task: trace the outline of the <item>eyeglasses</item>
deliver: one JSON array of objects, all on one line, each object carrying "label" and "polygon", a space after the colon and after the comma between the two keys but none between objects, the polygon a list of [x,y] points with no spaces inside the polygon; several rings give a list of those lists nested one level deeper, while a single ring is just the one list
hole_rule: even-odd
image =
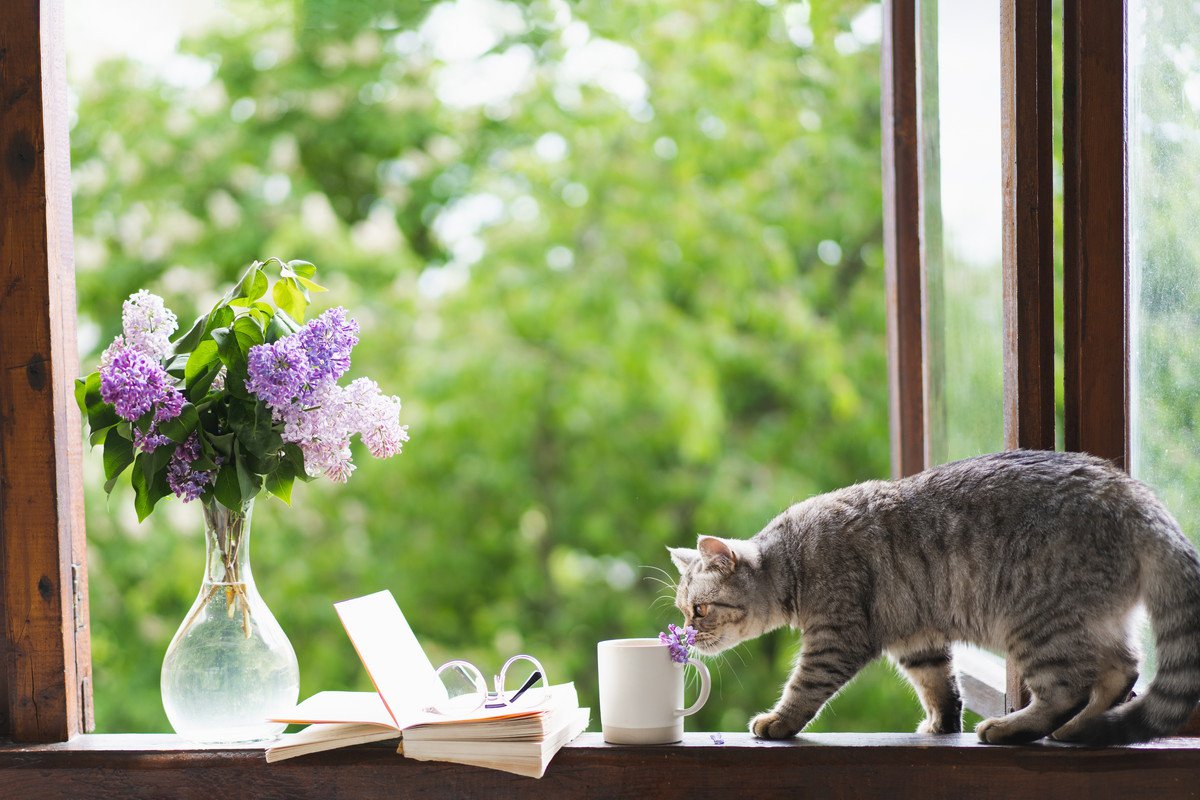
[{"label": "eyeglasses", "polygon": [[527,654],[517,654],[508,659],[493,680],[494,691],[489,691],[482,673],[474,664],[463,660],[455,660],[444,663],[436,671],[447,693],[447,700],[431,708],[430,711],[450,716],[460,716],[483,709],[492,710],[508,707],[531,708],[545,702],[549,695],[549,684],[545,669],[537,659]]}]

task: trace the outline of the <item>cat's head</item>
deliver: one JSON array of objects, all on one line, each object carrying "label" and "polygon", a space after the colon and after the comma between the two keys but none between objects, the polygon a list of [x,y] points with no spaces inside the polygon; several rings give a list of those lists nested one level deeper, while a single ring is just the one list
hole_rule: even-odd
[{"label": "cat's head", "polygon": [[668,548],[671,558],[680,571],[675,604],[684,615],[686,623],[697,630],[695,647],[701,654],[712,655],[765,632],[770,626],[770,610],[763,601],[770,593],[763,591],[761,561],[758,545],[752,541],[725,539],[709,536],[700,536],[696,548]]}]

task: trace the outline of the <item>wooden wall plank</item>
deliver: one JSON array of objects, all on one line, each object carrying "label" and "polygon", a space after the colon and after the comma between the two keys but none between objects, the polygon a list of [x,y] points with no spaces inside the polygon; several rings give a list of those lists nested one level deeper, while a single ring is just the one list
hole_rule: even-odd
[{"label": "wooden wall plank", "polygon": [[59,798],[211,798],[215,796],[312,798],[479,797],[496,798],[656,798],[737,797],[874,798],[926,800],[930,797],[1096,798],[1109,797],[1195,798],[1200,755],[1192,740],[1170,739],[1144,746],[1121,748],[1082,748],[1044,743],[1018,747],[981,746],[973,735],[814,734],[782,742],[755,741],[746,734],[721,734],[719,745],[707,733],[691,733],[677,746],[623,747],[603,745],[598,734],[587,734],[559,753],[541,780],[453,764],[411,761],[397,755],[392,745],[368,746],[315,754],[267,766],[260,749],[209,750],[133,741],[144,737],[80,737],[89,747],[52,746],[0,752],[0,783],[16,797]]},{"label": "wooden wall plank", "polygon": [[883,188],[885,262],[892,474],[896,477],[913,474],[925,468],[924,446],[923,348],[920,197],[920,145],[917,73],[916,0],[883,0],[882,91]]},{"label": "wooden wall plank", "polygon": [[1123,0],[1101,3],[1064,0],[1064,189],[1065,441],[1067,449],[1090,452],[1128,469],[1129,433],[1129,375],[1128,277],[1126,110],[1126,4]]},{"label": "wooden wall plank", "polygon": [[[84,709],[90,707],[90,664],[86,611],[86,581],[81,474],[81,426],[71,384],[79,366],[74,326],[75,309],[62,0],[21,0],[7,4],[0,32],[0,480],[0,570],[3,574],[4,653],[9,734],[20,741],[62,741],[88,727]],[[84,601],[76,617],[76,586]]]}]

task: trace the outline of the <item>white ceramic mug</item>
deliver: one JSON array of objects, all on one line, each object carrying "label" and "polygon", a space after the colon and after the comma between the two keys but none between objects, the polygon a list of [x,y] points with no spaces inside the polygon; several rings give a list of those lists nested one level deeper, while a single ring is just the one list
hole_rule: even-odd
[{"label": "white ceramic mug", "polygon": [[[705,664],[691,659],[684,664],[671,660],[668,646],[654,638],[609,640],[598,643],[598,659],[601,719],[604,741],[616,744],[664,744],[682,741],[684,729],[684,718],[700,710],[709,697],[711,685],[709,672]],[[699,696],[694,704],[684,709],[684,671],[688,664],[696,669],[701,681]]]}]

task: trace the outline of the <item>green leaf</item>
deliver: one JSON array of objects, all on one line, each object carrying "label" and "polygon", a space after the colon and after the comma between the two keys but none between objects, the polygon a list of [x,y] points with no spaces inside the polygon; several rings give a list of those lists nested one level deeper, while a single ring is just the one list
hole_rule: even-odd
[{"label": "green leaf", "polygon": [[176,378],[183,378],[185,373],[186,364],[189,359],[189,354],[176,354],[170,358],[164,366],[164,371]]},{"label": "green leaf", "polygon": [[267,293],[268,285],[268,279],[260,267],[253,272],[253,274],[250,285],[248,286],[244,296],[251,301],[256,301]]},{"label": "green leaf", "polygon": [[[94,436],[98,432],[104,431],[121,421],[112,405],[103,401],[100,390],[100,377],[98,372],[94,372],[76,382],[75,392],[77,403],[81,405],[81,410],[86,416],[89,428]],[[91,442],[95,444],[97,440],[93,437]]]},{"label": "green leaf", "polygon": [[137,456],[131,476],[131,483],[135,492],[135,509],[137,513],[139,522],[143,521],[150,515],[158,501],[171,493],[166,481],[164,471],[157,469],[148,469],[146,462],[155,460],[153,456],[162,450],[173,450],[173,448],[158,448],[152,453],[144,453]]},{"label": "green leaf", "polygon": [[88,424],[92,431],[103,430],[118,424],[122,421],[111,404],[101,403],[90,408],[88,415]]},{"label": "green leaf", "polygon": [[234,436],[233,432],[219,435],[210,435],[206,438],[211,442],[213,449],[223,457],[228,464],[231,461]]},{"label": "green leaf", "polygon": [[188,387],[186,392],[188,399],[194,403],[199,402],[202,398],[206,397],[212,384],[223,366],[219,360],[209,365],[206,371],[201,375]]},{"label": "green leaf", "polygon": [[308,474],[305,465],[304,455],[302,450],[297,444],[289,442],[284,444],[281,450],[281,462],[289,465],[294,476],[306,482],[313,480]]},{"label": "green leaf", "polygon": [[287,263],[286,268],[297,275],[310,279],[317,273],[317,268],[310,262],[303,260],[292,260]]},{"label": "green leaf", "polygon": [[232,397],[242,400],[249,401],[254,401],[256,398],[251,395],[245,387],[246,373],[246,369],[245,365],[240,365],[235,369],[231,369],[227,371],[225,382],[225,392]]},{"label": "green leaf", "polygon": [[147,480],[152,482],[160,473],[164,473],[176,448],[172,443],[160,446],[149,452],[144,452],[138,456],[138,462],[146,473]]},{"label": "green leaf", "polygon": [[186,354],[191,352],[199,343],[205,331],[209,317],[208,315],[200,315],[195,321],[191,328],[184,334],[175,341],[174,346],[176,354]]},{"label": "green leaf", "polygon": [[221,305],[215,309],[210,315],[205,327],[204,335],[211,335],[212,331],[232,325],[235,315],[234,310],[225,305]]},{"label": "green leaf", "polygon": [[302,286],[307,289],[314,292],[325,292],[329,290],[327,288],[305,277],[297,275],[294,279]]},{"label": "green leaf", "polygon": [[227,368],[227,389],[229,385],[228,377],[235,375],[244,376],[246,369],[246,351],[239,346],[239,338],[232,328],[219,328],[212,332],[213,339],[217,344],[218,352],[221,360]]},{"label": "green leaf", "polygon": [[184,373],[185,385],[190,390],[218,359],[218,345],[213,339],[207,339],[199,344],[191,353],[186,364]]},{"label": "green leaf", "polygon": [[91,429],[88,438],[89,445],[93,447],[103,442],[110,431],[116,431],[118,435],[124,436],[118,425],[109,425],[96,429]]},{"label": "green leaf", "polygon": [[241,495],[244,501],[254,498],[260,490],[262,485],[262,479],[248,468],[240,452],[235,450],[236,473]]},{"label": "green leaf", "polygon": [[286,313],[294,320],[303,321],[308,303],[303,293],[298,286],[293,278],[284,278],[276,282],[273,291],[273,298],[278,308]]},{"label": "green leaf", "polygon": [[207,455],[202,452],[202,454],[191,462],[192,469],[200,471],[206,471],[218,469],[218,464]]},{"label": "green leaf", "polygon": [[173,441],[181,443],[186,440],[199,425],[199,415],[196,406],[190,402],[183,405],[179,417],[160,423],[158,429],[159,433],[166,436]]},{"label": "green leaf", "polygon": [[233,460],[229,460],[220,467],[214,485],[214,495],[221,504],[232,510],[240,510],[243,502],[235,464]]},{"label": "green leaf", "polygon": [[87,383],[93,374],[99,379],[98,373],[93,373],[85,378],[79,378],[75,379],[74,395],[81,414],[86,418],[88,414],[88,407],[86,398],[87,394]]},{"label": "green leaf", "polygon": [[[244,299],[252,302],[265,294],[267,277],[263,274],[260,262],[254,261],[243,274],[241,278],[229,295],[231,305],[243,305],[233,301],[240,299]],[[253,291],[257,290],[260,279],[262,283],[262,291],[255,295]]]},{"label": "green leaf", "polygon": [[266,330],[265,335],[266,341],[273,342],[292,334],[299,330],[301,326],[297,323],[284,311],[281,309],[275,312],[273,317]]},{"label": "green leaf", "polygon": [[229,427],[233,431],[244,448],[259,459],[265,459],[278,453],[283,445],[282,437],[275,429],[270,409],[260,401],[253,403],[231,403],[228,412]]},{"label": "green leaf", "polygon": [[75,397],[82,413],[86,418],[90,432],[89,443],[93,446],[102,441],[108,430],[121,421],[112,405],[104,402],[100,393],[100,378],[97,371],[83,378],[77,379],[75,387]]},{"label": "green leaf", "polygon": [[[121,436],[115,427],[109,428],[104,440],[103,451],[103,460],[105,476],[108,481],[114,481],[134,460],[134,453],[131,441]],[[105,490],[110,491],[110,487]]]},{"label": "green leaf", "polygon": [[243,316],[236,320],[232,329],[237,341],[238,346],[243,356],[247,355],[250,348],[254,346],[263,344],[265,340],[262,326],[252,316]]},{"label": "green leaf", "polygon": [[295,476],[289,464],[282,463],[266,477],[266,487],[269,492],[290,506],[292,489],[294,484]]}]

